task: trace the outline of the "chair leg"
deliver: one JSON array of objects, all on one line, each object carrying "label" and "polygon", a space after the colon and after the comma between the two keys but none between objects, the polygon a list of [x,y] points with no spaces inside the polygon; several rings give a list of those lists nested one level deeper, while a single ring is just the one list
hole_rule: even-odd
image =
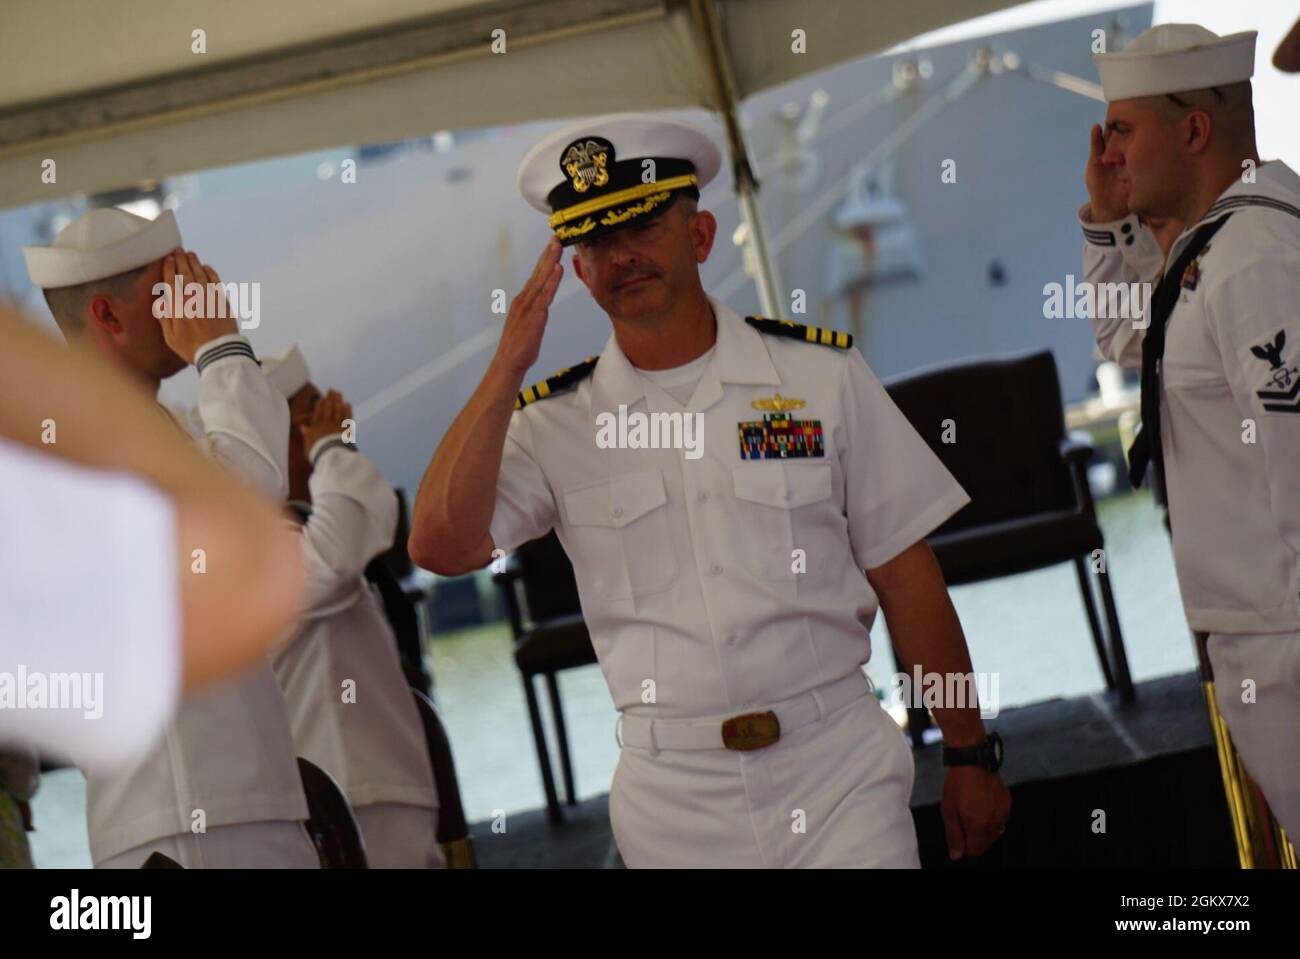
[{"label": "chair leg", "polygon": [[906,707],[909,738],[914,749],[920,748],[925,745],[924,738],[925,731],[930,728],[932,724],[928,710],[924,708]]},{"label": "chair leg", "polygon": [[1101,594],[1106,615],[1108,630],[1110,637],[1110,650],[1116,676],[1121,702],[1130,703],[1135,700],[1135,692],[1132,682],[1116,608],[1107,573],[1103,569],[1098,575]]},{"label": "chair leg", "polygon": [[1108,690],[1114,690],[1116,685],[1105,643],[1086,564],[1082,557],[1075,557],[1074,562],[1084,606],[1095,648]]},{"label": "chair leg", "polygon": [[539,706],[531,676],[521,673],[541,772],[546,799],[548,819],[553,824],[560,824],[564,818],[557,794]]},{"label": "chair leg", "polygon": [[561,768],[564,780],[566,797],[568,805],[576,805],[574,777],[566,728],[559,693],[556,672],[545,673],[557,736]]}]

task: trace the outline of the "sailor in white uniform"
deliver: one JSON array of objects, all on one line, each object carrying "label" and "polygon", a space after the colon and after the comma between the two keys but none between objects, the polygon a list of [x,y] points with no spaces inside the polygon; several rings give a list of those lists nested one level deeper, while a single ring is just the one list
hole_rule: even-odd
[{"label": "sailor in white uniform", "polygon": [[[193,363],[199,374],[198,411],[176,420],[217,460],[280,501],[286,496],[288,411],[284,399],[267,380],[233,317],[154,315],[156,283],[219,283],[218,275],[181,247],[181,236],[171,210],[150,221],[115,208],[95,209],[66,226],[49,247],[27,247],[24,252],[32,282],[43,289],[54,318],[69,341],[85,344],[138,376],[143,387],[155,395],[161,381]],[[165,735],[143,761],[107,773],[92,769],[87,776],[87,816],[92,858],[97,867],[139,867],[152,852],[160,851],[186,867],[319,867],[319,859],[303,824],[308,814],[295,757],[284,698],[268,663],[235,680],[185,701]],[[111,575],[132,576],[134,570],[110,570]]]},{"label": "sailor in white uniform", "polygon": [[301,517],[308,600],[299,625],[273,663],[286,697],[297,752],[329,773],[345,792],[360,826],[370,868],[441,868],[444,864],[436,839],[438,803],[424,730],[399,661],[395,638],[380,602],[363,574],[368,563],[392,544],[398,517],[397,495],[374,464],[345,439],[352,410],[335,391],[322,395],[312,381],[302,353],[295,347],[282,358],[264,364],[269,379],[288,400],[292,423],[289,442],[290,503]]},{"label": "sailor in white uniform", "polygon": [[[1289,834],[1300,837],[1300,756],[1294,747],[1300,730],[1300,308],[1300,177],[1281,160],[1261,161],[1255,146],[1251,88],[1256,33],[1221,37],[1197,25],[1167,24],[1143,32],[1125,51],[1095,57],[1109,106],[1104,130],[1095,127],[1086,177],[1090,198],[1081,211],[1086,279],[1095,283],[1153,283],[1155,290],[1145,316],[1093,316],[1096,339],[1109,360],[1143,369],[1143,428],[1130,459],[1132,481],[1141,483],[1150,459],[1165,480],[1177,576],[1190,628],[1207,634],[1218,703],[1247,768]],[[1144,219],[1180,220],[1186,227],[1165,256]]]},{"label": "sailor in white uniform", "polygon": [[[939,570],[923,538],[969,499],[905,419],[844,333],[738,314],[703,291],[698,273],[715,236],[716,220],[695,208],[700,189],[717,172],[721,156],[707,135],[674,119],[627,115],[583,121],[549,136],[522,161],[519,177],[525,199],[548,215],[556,235],[509,312],[500,347],[477,392],[444,438],[419,489],[410,544],[414,560],[440,574],[461,573],[554,528],[574,566],[586,623],[620,717],[621,754],[610,793],[610,823],[627,866],[918,866],[917,843],[909,806],[915,766],[903,733],[877,703],[861,668],[870,656],[869,625],[883,607],[896,645],[927,672],[970,673],[969,656]],[[976,705],[936,710],[955,764],[945,788],[944,814],[952,856],[981,854],[1000,834],[1009,809],[997,739],[987,739]],[[561,244],[577,244],[573,267],[614,324],[603,353],[520,392],[521,378],[535,360],[560,273]]]}]

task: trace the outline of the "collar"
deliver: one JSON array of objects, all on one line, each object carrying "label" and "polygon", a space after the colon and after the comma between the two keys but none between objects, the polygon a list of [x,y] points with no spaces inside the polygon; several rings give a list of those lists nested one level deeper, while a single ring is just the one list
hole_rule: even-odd
[{"label": "collar", "polygon": [[1171,262],[1198,228],[1236,210],[1255,205],[1284,208],[1288,207],[1300,216],[1300,177],[1282,160],[1263,161],[1256,168],[1255,183],[1244,183],[1239,176],[1225,189],[1197,223],[1188,226],[1171,247],[1167,262]]},{"label": "collar", "polygon": [[[761,334],[748,325],[734,310],[710,296],[708,300],[713,310],[717,328],[714,355],[704,372],[692,406],[702,410],[722,398],[721,383],[742,383],[779,386],[781,382]],[[612,332],[592,375],[591,410],[597,411],[617,409],[620,404],[630,406],[645,396],[646,381],[626,357]]]}]

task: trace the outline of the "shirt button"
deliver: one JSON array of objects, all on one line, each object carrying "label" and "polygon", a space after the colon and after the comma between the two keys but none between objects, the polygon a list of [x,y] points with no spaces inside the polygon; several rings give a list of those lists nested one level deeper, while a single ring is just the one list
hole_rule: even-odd
[{"label": "shirt button", "polygon": [[702,503],[706,502],[709,498],[709,493],[702,491],[697,496],[697,502]]},{"label": "shirt button", "polygon": [[612,515],[615,517],[621,517],[624,512],[623,508],[617,506],[612,509]]},{"label": "shirt button", "polygon": [[736,634],[732,633],[727,636],[726,641],[727,645],[731,646],[735,646],[738,638]]},{"label": "shirt button", "polygon": [[710,567],[710,571],[714,576],[720,575],[723,571],[723,567],[719,564],[715,563]]}]

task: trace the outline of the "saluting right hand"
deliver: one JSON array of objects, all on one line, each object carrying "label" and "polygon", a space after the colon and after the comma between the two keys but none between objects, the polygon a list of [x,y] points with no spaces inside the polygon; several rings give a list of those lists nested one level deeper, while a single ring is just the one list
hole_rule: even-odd
[{"label": "saluting right hand", "polygon": [[495,360],[519,380],[537,360],[548,317],[548,312],[563,273],[560,257],[563,249],[558,238],[552,237],[539,258],[531,275],[510,305]]},{"label": "saluting right hand", "polygon": [[331,389],[319,398],[308,421],[299,427],[302,436],[304,453],[309,453],[319,440],[344,432],[346,420],[352,420],[352,407],[337,390]]},{"label": "saluting right hand", "polygon": [[[203,263],[194,252],[178,248],[163,258],[162,280],[166,288],[156,309],[165,342],[169,348],[189,364],[193,364],[198,350],[207,343],[221,336],[240,332],[237,321],[229,309],[220,286],[220,278],[215,269]],[[198,283],[203,295],[193,301],[200,307],[198,316],[190,317],[185,314],[185,303],[190,299],[185,286]],[[182,301],[173,303],[177,280],[182,291]],[[214,315],[208,315],[209,289],[213,297]]]},{"label": "saluting right hand", "polygon": [[1090,151],[1085,171],[1085,184],[1089,195],[1092,221],[1102,223],[1122,219],[1128,215],[1128,186],[1118,180],[1119,167],[1105,165],[1102,161],[1106,146],[1101,125],[1094,124],[1091,131]]}]

